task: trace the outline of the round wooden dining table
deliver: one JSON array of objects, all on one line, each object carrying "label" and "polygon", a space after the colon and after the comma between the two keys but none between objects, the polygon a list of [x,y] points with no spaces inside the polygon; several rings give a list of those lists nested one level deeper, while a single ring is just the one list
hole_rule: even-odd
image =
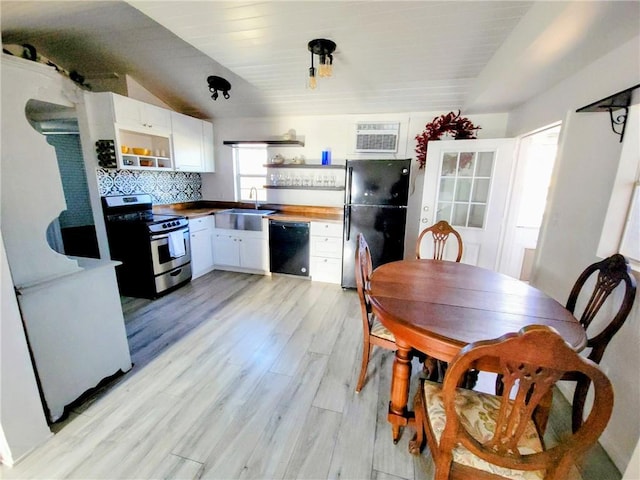
[{"label": "round wooden dining table", "polygon": [[[496,338],[532,324],[552,326],[577,352],[586,346],[586,333],[576,318],[558,302],[539,290],[519,280],[493,271],[470,265],[448,261],[420,259],[396,261],[382,265],[375,269],[370,277],[369,292],[373,312],[395,336],[397,347],[393,368],[388,419],[391,424],[394,442],[398,441],[401,427],[413,424],[413,414],[407,409],[411,372],[411,359],[415,350],[449,363],[463,347],[470,343]],[[491,365],[483,365],[482,370],[491,371]]]}]

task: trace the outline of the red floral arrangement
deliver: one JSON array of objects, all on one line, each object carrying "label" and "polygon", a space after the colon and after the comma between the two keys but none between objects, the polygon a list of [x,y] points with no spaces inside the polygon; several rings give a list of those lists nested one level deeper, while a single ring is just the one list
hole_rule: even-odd
[{"label": "red floral arrangement", "polygon": [[427,123],[423,132],[415,137],[417,144],[415,151],[417,155],[417,160],[421,170],[426,166],[427,143],[431,140],[438,140],[446,133],[453,133],[455,139],[475,139],[477,130],[482,128],[473,124],[468,118],[460,116],[460,109],[456,115],[453,111],[435,118],[429,123]]}]

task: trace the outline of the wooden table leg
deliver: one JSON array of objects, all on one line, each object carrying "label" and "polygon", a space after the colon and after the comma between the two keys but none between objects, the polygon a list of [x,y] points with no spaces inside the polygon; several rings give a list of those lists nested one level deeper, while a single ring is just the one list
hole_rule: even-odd
[{"label": "wooden table leg", "polygon": [[397,443],[400,437],[400,428],[410,424],[413,416],[407,410],[410,383],[412,351],[411,347],[397,343],[398,348],[396,352],[393,367],[391,385],[391,400],[389,405],[388,420],[392,425],[392,435],[394,443]]}]

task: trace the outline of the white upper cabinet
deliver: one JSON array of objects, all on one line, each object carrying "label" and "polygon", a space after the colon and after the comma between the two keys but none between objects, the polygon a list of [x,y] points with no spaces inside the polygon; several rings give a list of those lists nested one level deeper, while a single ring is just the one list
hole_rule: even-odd
[{"label": "white upper cabinet", "polygon": [[90,143],[113,141],[115,165],[98,163],[107,169],[115,166],[120,169],[145,170],[175,170],[189,172],[214,172],[213,125],[209,122],[109,92],[86,93],[85,99],[90,130]]},{"label": "white upper cabinet", "polygon": [[203,168],[202,172],[215,172],[214,153],[214,139],[213,126],[211,122],[206,121],[202,120],[203,144]]},{"label": "white upper cabinet", "polygon": [[167,133],[171,131],[171,111],[163,108],[152,105],[133,99],[116,94],[113,94],[113,105],[115,122],[122,125],[158,132],[162,132]]},{"label": "white upper cabinet", "polygon": [[201,120],[175,112],[171,112],[172,134],[174,157],[174,165],[176,170],[187,171],[200,171],[203,163],[202,140],[202,131]]},{"label": "white upper cabinet", "polygon": [[[171,143],[170,111],[109,92],[100,92],[96,93],[86,92],[85,99],[90,137],[87,142],[96,146],[96,155],[99,165],[109,169],[114,166],[120,169],[141,170],[173,170]],[[115,158],[115,165],[109,160],[100,159],[104,151],[98,152],[97,142],[104,146],[111,142],[111,153]],[[146,122],[146,127],[141,124],[144,112],[148,113]],[[161,126],[156,128],[150,125]]]},{"label": "white upper cabinet", "polygon": [[213,172],[213,128],[211,123],[199,119],[175,112],[171,112],[172,136],[175,169],[180,171],[201,172]]}]

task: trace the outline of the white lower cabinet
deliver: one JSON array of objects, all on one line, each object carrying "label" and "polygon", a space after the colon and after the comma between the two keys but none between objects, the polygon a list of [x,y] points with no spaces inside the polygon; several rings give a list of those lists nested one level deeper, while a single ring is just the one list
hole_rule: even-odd
[{"label": "white lower cabinet", "polygon": [[222,267],[240,267],[240,247],[237,235],[228,232],[217,228],[213,236],[214,260],[215,265]]},{"label": "white lower cabinet", "polygon": [[194,279],[207,273],[214,269],[214,260],[212,236],[215,228],[212,216],[206,216],[191,219],[189,223],[190,227],[191,257],[192,278]]},{"label": "white lower cabinet", "polygon": [[233,230],[229,229],[216,229],[213,236],[214,258],[214,262],[217,268],[229,270],[246,271],[265,273],[269,271],[268,238],[268,230],[258,231]]},{"label": "white lower cabinet", "polygon": [[268,262],[269,258],[268,251],[268,236],[264,236],[266,237],[251,235],[258,232],[248,232],[250,235],[244,235],[240,240],[240,266],[247,269],[265,271],[265,272],[269,270],[269,266]]},{"label": "white lower cabinet", "polygon": [[[269,269],[269,250],[268,219],[263,217],[263,231],[254,231],[214,228],[213,233],[213,261],[216,269],[255,273],[267,273]],[[310,222],[310,274],[311,280],[337,284],[341,284],[342,254],[342,223],[324,222]]]},{"label": "white lower cabinet", "polygon": [[310,231],[311,246],[310,253],[310,274],[313,281],[320,281],[330,283],[340,284],[342,272],[342,224],[330,222],[311,222]]}]

